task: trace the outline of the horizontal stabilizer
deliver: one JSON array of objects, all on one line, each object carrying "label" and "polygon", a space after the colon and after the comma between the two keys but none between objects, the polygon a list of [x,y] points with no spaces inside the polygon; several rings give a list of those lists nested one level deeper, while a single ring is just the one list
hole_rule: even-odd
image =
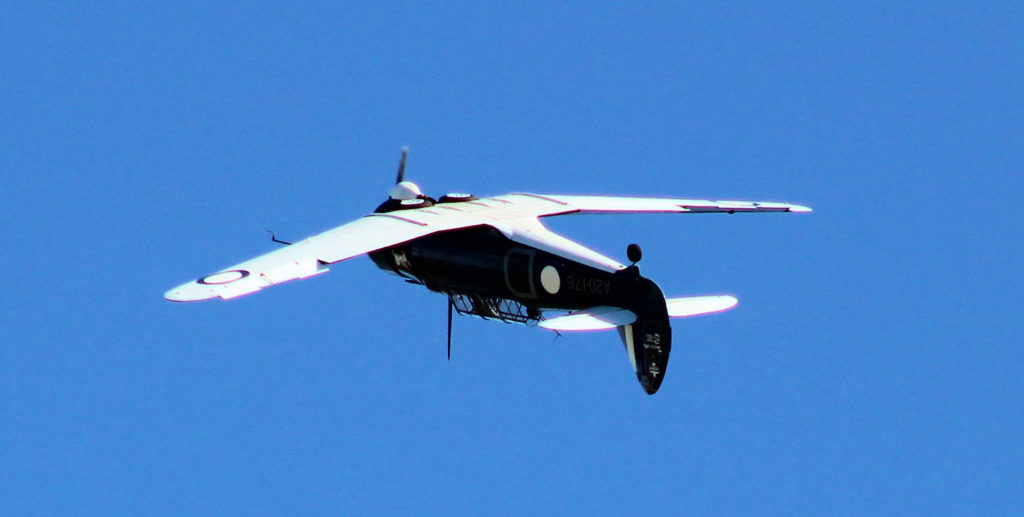
[{"label": "horizontal stabilizer", "polygon": [[[633,324],[637,318],[636,314],[631,311],[621,308],[606,306],[599,306],[547,319],[539,323],[540,327],[555,331],[588,331],[609,330],[621,325]],[[737,298],[729,295],[714,295],[710,296],[682,297],[666,299],[668,316],[672,318],[681,317],[688,317],[722,312],[734,308],[738,303]]]},{"label": "horizontal stabilizer", "polygon": [[565,315],[547,319],[539,323],[540,327],[555,331],[591,331],[612,329],[618,326],[630,324],[636,321],[636,314],[626,309],[606,306],[598,306]]},{"label": "horizontal stabilizer", "polygon": [[669,317],[687,317],[708,314],[725,311],[734,308],[738,302],[737,298],[727,295],[716,295],[712,296],[683,297],[673,298],[666,299],[667,308]]}]

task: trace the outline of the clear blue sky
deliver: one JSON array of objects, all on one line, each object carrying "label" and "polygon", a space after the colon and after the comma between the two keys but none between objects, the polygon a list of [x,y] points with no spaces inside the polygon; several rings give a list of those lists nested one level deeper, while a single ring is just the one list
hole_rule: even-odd
[{"label": "clear blue sky", "polygon": [[[1024,11],[1019,2],[814,2],[701,4],[675,2],[554,7],[549,3],[376,3],[371,6],[103,2],[95,4],[9,2],[0,8],[0,217],[0,515],[108,515],[573,514],[1008,514],[1024,512],[1024,340],[1022,309],[1024,118]],[[741,300],[733,312],[676,322],[672,364],[657,396],[642,393],[615,332],[565,336],[465,318],[456,320],[453,360],[445,362],[445,298],[383,274],[365,257],[336,265],[329,274],[229,302],[171,304],[161,294],[174,285],[273,249],[265,229],[295,240],[370,212],[386,196],[402,145],[410,146],[409,176],[427,191],[600,193],[785,201],[810,205],[814,214],[577,217],[554,221],[553,228],[619,258],[630,241],[644,245],[643,271],[672,295],[732,293]]]}]

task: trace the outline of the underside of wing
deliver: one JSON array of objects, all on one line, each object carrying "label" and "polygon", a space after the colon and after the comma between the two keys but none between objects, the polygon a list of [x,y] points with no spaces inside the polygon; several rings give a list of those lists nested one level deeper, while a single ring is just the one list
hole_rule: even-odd
[{"label": "underside of wing", "polygon": [[631,311],[621,308],[605,306],[599,306],[544,320],[537,325],[543,328],[555,331],[585,331],[608,330],[619,326],[633,323],[637,318],[636,314]]},{"label": "underside of wing", "polygon": [[700,213],[773,212],[812,212],[809,207],[786,203],[754,201],[725,201],[690,199],[631,197],[603,196],[551,195],[543,195],[545,199],[561,203],[561,207],[553,210],[545,215],[555,215],[575,213]]},{"label": "underside of wing", "polygon": [[527,245],[602,270],[613,272],[623,269],[624,265],[613,259],[548,229],[537,219],[533,217],[491,223],[512,241]]},{"label": "underside of wing", "polygon": [[217,297],[228,299],[256,292],[266,287],[327,272],[327,265],[360,255],[395,245],[442,230],[475,225],[472,220],[465,218],[457,225],[436,226],[386,214],[373,214],[368,216],[212,274],[169,290],[165,295],[165,299],[181,302],[206,300]]}]

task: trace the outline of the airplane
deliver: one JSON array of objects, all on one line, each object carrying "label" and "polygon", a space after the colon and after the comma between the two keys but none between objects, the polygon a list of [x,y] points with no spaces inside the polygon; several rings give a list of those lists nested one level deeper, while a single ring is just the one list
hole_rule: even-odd
[{"label": "airplane", "polygon": [[418,185],[404,179],[408,150],[403,149],[395,182],[386,201],[364,217],[295,243],[280,240],[271,231],[271,240],[286,246],[166,291],[167,301],[190,302],[216,298],[231,299],[296,279],[305,279],[328,272],[330,266],[365,253],[380,269],[448,297],[448,356],[451,360],[452,314],[465,315],[539,327],[558,332],[617,329],[640,385],[648,395],[656,393],[663,382],[673,339],[669,319],[715,313],[734,308],[738,299],[727,295],[666,298],[657,284],[639,273],[642,252],[638,244],[627,245],[628,266],[547,229],[541,219],[569,214],[811,212],[809,207],[786,203],[579,195],[515,193],[483,198],[463,193],[450,193],[435,199],[423,194]]}]

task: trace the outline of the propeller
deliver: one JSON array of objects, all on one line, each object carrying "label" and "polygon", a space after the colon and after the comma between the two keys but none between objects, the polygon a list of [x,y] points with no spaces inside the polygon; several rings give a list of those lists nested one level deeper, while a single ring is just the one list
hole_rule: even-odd
[{"label": "propeller", "polygon": [[453,303],[451,298],[449,295],[448,304],[447,334],[447,343],[448,361],[450,361],[451,355],[451,342],[452,330],[453,308]]},{"label": "propeller", "polygon": [[408,147],[403,147],[399,166],[396,180],[395,184],[401,183],[404,179],[405,170],[408,153]]}]

